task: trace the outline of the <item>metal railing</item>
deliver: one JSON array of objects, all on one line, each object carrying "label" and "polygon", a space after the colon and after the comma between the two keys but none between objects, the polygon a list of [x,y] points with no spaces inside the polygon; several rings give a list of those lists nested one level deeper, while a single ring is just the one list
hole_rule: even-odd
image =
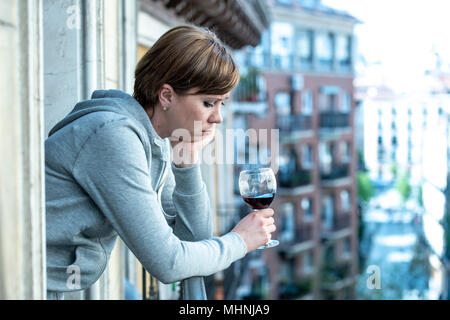
[{"label": "metal railing", "polygon": [[338,179],[342,178],[347,177],[350,175],[350,168],[349,164],[335,164],[337,165],[332,165],[331,171],[329,172],[325,172],[321,171],[320,175],[322,181]]},{"label": "metal railing", "polygon": [[290,172],[284,172],[280,169],[278,176],[279,186],[282,188],[294,188],[308,185],[312,183],[312,170],[298,170]]},{"label": "metal railing", "polygon": [[277,126],[280,130],[282,133],[291,132],[310,130],[312,129],[312,118],[311,116],[301,115],[295,114],[297,115],[279,116],[277,118]]},{"label": "metal railing", "polygon": [[252,67],[262,69],[268,68],[289,71],[293,69],[313,71],[313,70],[322,71],[327,71],[350,72],[352,67],[352,62],[350,58],[344,59],[339,59],[335,61],[332,59],[322,59],[317,56],[316,61],[313,56],[305,57],[293,54],[280,54],[274,53],[270,54],[266,53],[250,53],[246,58],[245,63],[247,67]]},{"label": "metal railing", "polygon": [[321,112],[319,116],[319,127],[322,129],[328,128],[326,129],[342,128],[349,127],[350,125],[350,117],[349,113],[335,112]]},{"label": "metal railing", "polygon": [[339,213],[341,214],[334,215],[332,225],[328,227],[324,225],[322,225],[322,233],[326,234],[330,232],[334,232],[349,228],[351,225],[351,215],[348,213]]}]

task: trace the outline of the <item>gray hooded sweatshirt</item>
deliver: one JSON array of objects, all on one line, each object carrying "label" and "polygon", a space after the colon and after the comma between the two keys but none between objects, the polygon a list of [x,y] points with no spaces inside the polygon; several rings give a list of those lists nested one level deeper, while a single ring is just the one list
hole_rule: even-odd
[{"label": "gray hooded sweatshirt", "polygon": [[[237,233],[231,232],[219,237],[213,237],[213,220],[209,198],[198,165],[186,168],[176,168],[171,160],[171,148],[169,140],[159,137],[143,107],[132,96],[117,90],[99,90],[94,92],[91,99],[78,103],[70,113],[52,129],[45,143],[47,266],[47,287],[50,292],[60,293],[88,288],[99,278],[105,269],[118,235],[142,264],[147,271],[163,283],[171,283],[183,280],[184,299],[207,299],[202,276],[206,276],[227,268],[231,263],[243,257],[247,250],[245,243]],[[79,283],[73,281],[75,272],[79,272]]]}]

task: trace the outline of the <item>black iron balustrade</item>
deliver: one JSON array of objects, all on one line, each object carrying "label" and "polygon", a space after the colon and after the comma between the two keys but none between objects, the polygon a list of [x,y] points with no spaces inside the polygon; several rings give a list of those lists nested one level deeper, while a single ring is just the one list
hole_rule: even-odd
[{"label": "black iron balustrade", "polygon": [[321,112],[319,116],[319,125],[321,129],[328,129],[345,128],[350,126],[350,117],[349,113],[337,112]]},{"label": "black iron balustrade", "polygon": [[303,131],[312,129],[312,118],[311,116],[303,115],[295,114],[297,115],[278,116],[277,119],[277,127],[280,129],[281,133],[290,132]]},{"label": "black iron balustrade", "polygon": [[308,185],[312,183],[312,170],[303,170],[303,169],[292,171],[287,171],[285,172],[280,168],[278,180],[279,182],[279,186],[282,188],[294,188]]},{"label": "black iron balustrade", "polygon": [[295,234],[294,239],[295,243],[301,243],[313,240],[313,225],[307,224],[299,226],[298,226],[295,231]]},{"label": "black iron balustrade", "polygon": [[331,180],[343,178],[348,177],[350,174],[350,168],[349,164],[334,164],[329,172],[321,172],[321,180]]}]

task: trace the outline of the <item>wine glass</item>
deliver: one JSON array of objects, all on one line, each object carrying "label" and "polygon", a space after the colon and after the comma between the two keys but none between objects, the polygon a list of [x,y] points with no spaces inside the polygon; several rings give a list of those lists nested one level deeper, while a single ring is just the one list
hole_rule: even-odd
[{"label": "wine glass", "polygon": [[[261,210],[269,207],[273,200],[276,192],[276,179],[273,170],[270,168],[257,168],[255,169],[245,170],[240,172],[239,179],[239,185],[240,193],[245,203],[255,211]],[[278,245],[280,241],[274,240],[270,240],[266,245],[258,248],[259,249],[263,249],[273,247]]]}]

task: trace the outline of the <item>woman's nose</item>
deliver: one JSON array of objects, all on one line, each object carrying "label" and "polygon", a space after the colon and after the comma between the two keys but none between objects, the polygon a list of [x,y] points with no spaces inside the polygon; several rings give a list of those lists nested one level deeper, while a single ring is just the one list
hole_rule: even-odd
[{"label": "woman's nose", "polygon": [[221,113],[221,109],[219,108],[213,108],[215,109],[213,113],[211,114],[210,118],[210,122],[213,123],[221,123],[223,122],[223,118]]}]

